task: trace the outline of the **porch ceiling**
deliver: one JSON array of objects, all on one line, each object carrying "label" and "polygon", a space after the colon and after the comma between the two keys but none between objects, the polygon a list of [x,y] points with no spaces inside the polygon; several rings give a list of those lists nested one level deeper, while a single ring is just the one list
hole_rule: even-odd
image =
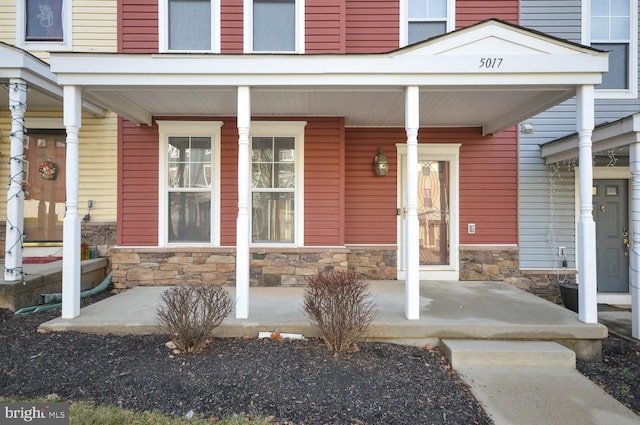
[{"label": "porch ceiling", "polygon": [[498,132],[573,96],[578,85],[598,84],[608,65],[606,53],[577,45],[496,20],[489,20],[464,29],[389,53],[364,55],[352,54],[296,55],[128,54],[52,53],[52,70],[58,77],[58,84],[82,86],[84,98],[113,111],[136,123],[151,124],[155,116],[233,116],[237,113],[236,90],[238,86],[251,86],[251,114],[257,116],[344,116],[347,126],[405,126],[404,87],[415,86],[420,88],[420,125],[437,127],[450,126],[480,126],[485,134]]},{"label": "porch ceiling", "polygon": [[[9,82],[13,79],[19,79],[25,82],[28,88],[27,101],[27,109],[50,109],[62,107],[63,89],[57,84],[55,75],[51,72],[48,64],[38,58],[23,50],[7,44],[0,42],[0,88],[0,110],[5,110],[9,108]],[[83,108],[90,113],[97,116],[104,116],[107,111],[86,101],[83,104]]]},{"label": "porch ceiling", "polygon": [[[531,89],[526,87],[487,87],[464,90],[426,87],[421,88],[420,103],[420,126],[439,127],[451,127],[466,126],[483,127],[486,133],[501,130],[574,95],[573,87],[560,87]],[[253,116],[344,116],[346,126],[403,127],[405,122],[404,87],[348,87],[341,90],[302,87],[294,88],[252,87],[251,108]],[[169,116],[235,116],[237,109],[237,96],[235,87],[212,88],[208,86],[172,88],[171,87],[133,87],[107,88],[85,87],[83,94],[87,99],[100,103],[135,122],[148,122],[148,117]]]}]

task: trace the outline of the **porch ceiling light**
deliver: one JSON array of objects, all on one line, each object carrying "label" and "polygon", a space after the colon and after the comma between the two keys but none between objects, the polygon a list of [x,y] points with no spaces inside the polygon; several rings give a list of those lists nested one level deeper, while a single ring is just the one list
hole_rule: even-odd
[{"label": "porch ceiling light", "polygon": [[384,155],[382,147],[379,147],[378,152],[374,160],[374,166],[375,172],[377,176],[385,176],[388,171],[388,161],[386,156]]}]

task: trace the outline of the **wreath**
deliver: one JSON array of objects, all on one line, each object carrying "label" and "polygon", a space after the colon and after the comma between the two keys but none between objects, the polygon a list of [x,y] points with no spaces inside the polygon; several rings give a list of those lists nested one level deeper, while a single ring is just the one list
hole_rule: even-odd
[{"label": "wreath", "polygon": [[46,160],[39,165],[39,173],[41,177],[45,180],[55,180],[57,173],[57,167],[56,163],[50,160]]}]

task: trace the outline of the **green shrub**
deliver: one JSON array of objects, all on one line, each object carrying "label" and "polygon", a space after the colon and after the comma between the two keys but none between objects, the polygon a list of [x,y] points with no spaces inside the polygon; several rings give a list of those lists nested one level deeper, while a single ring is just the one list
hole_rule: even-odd
[{"label": "green shrub", "polygon": [[157,311],[157,319],[160,326],[169,336],[180,352],[200,352],[211,339],[213,330],[232,312],[232,301],[227,291],[223,288],[215,285],[198,284],[196,285],[183,285],[170,288],[162,293],[160,306]]},{"label": "green shrub", "polygon": [[366,283],[351,272],[321,272],[310,279],[304,294],[304,310],[306,314],[315,325],[319,327],[323,339],[328,348],[336,352],[351,351],[358,349],[356,343],[363,335],[375,316],[377,307],[372,300]]}]

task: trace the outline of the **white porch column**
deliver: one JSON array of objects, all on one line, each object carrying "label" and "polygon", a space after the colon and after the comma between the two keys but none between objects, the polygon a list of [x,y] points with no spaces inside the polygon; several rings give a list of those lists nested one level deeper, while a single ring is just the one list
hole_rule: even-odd
[{"label": "white porch column", "polygon": [[640,339],[640,291],[639,287],[640,283],[640,142],[636,142],[629,145],[630,155],[630,171],[632,176],[631,187],[631,220],[633,224],[632,228],[630,258],[630,273],[632,308],[632,336],[637,339]]},{"label": "white porch column", "polygon": [[237,99],[237,124],[239,137],[238,142],[238,211],[236,231],[236,319],[246,319],[249,315],[249,295],[250,261],[249,243],[250,239],[249,216],[250,185],[249,180],[250,173],[249,166],[250,161],[249,152],[249,137],[251,116],[250,97],[250,87],[243,86],[238,88]]},{"label": "white porch column", "polygon": [[406,87],[405,100],[405,126],[407,137],[406,173],[407,195],[407,216],[405,220],[406,231],[405,264],[406,275],[405,286],[405,315],[408,320],[418,320],[420,316],[419,287],[419,221],[417,215],[417,181],[418,161],[417,136],[419,128],[419,88],[415,86]]},{"label": "white porch column", "polygon": [[9,106],[11,114],[10,151],[10,174],[7,198],[5,253],[5,262],[4,281],[17,281],[23,279],[22,260],[24,219],[24,194],[22,186],[24,151],[23,141],[25,136],[24,131],[24,118],[26,111],[27,85],[25,81],[18,79],[11,79],[9,83]]},{"label": "white porch column", "polygon": [[578,223],[579,265],[578,277],[579,281],[579,320],[586,323],[597,323],[597,280],[596,257],[596,229],[593,217],[592,191],[593,183],[592,148],[592,134],[594,126],[594,86],[590,85],[578,87],[577,94],[577,130],[579,138],[579,189],[580,215]]},{"label": "white porch column", "polygon": [[63,222],[63,251],[62,318],[74,318],[80,315],[81,263],[81,221],[78,213],[79,201],[79,144],[78,135],[81,125],[81,89],[76,86],[64,86],[64,123],[66,130],[66,211]]}]

